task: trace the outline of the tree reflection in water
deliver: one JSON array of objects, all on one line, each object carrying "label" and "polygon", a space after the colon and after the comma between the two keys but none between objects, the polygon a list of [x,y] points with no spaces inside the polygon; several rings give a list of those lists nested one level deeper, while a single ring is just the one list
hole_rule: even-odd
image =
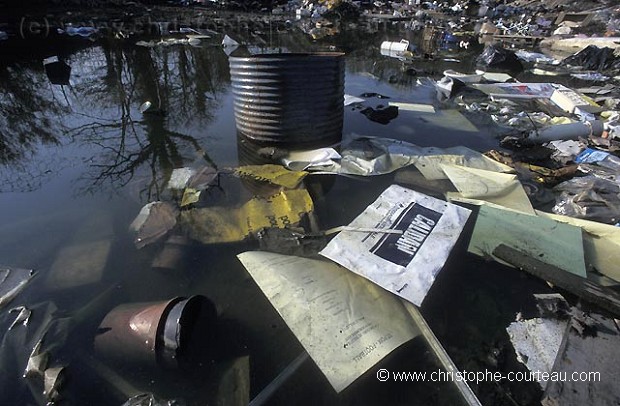
[{"label": "tree reflection in water", "polygon": [[[80,177],[77,193],[96,193],[106,186],[118,190],[137,177],[149,179],[140,190],[141,198],[157,200],[173,169],[198,158],[209,159],[200,142],[209,135],[201,132],[213,120],[229,81],[227,58],[219,47],[194,48],[187,46],[144,48],[114,40],[107,40],[99,46],[78,51],[66,59],[72,67],[71,86],[56,86],[49,83],[42,66],[35,61],[27,65],[0,66],[0,146],[0,164],[6,167],[0,178],[0,192],[37,190],[45,182],[45,178],[80,159],[89,166]],[[144,101],[151,101],[156,109],[152,114],[141,114],[138,109]],[[70,152],[53,151],[52,146],[74,145]]]},{"label": "tree reflection in water", "polygon": [[[149,179],[140,189],[140,196],[150,201],[158,199],[170,176],[172,170],[198,158],[210,159],[200,144],[200,139],[207,134],[186,134],[184,128],[205,128],[213,119],[220,102],[219,97],[229,82],[228,65],[225,55],[217,48],[170,47],[160,48],[123,47],[119,42],[108,42],[101,47],[105,58],[106,74],[99,79],[101,90],[91,98],[94,103],[109,109],[116,104],[118,120],[112,123],[92,122],[73,130],[71,135],[88,143],[99,146],[101,153],[93,157],[91,167],[94,171],[85,177],[91,181],[84,191],[94,191],[109,183],[116,188],[127,185],[137,174]],[[143,101],[150,101],[153,107],[144,114],[139,113],[138,108]]]}]

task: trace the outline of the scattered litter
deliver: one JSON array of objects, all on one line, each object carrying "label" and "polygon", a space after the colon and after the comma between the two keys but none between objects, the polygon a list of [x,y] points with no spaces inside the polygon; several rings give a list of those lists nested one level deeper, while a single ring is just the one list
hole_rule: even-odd
[{"label": "scattered litter", "polygon": [[452,164],[498,172],[513,172],[513,169],[466,147],[455,147],[442,149],[433,147],[422,147],[402,141],[384,138],[357,136],[345,142],[341,153],[342,157],[338,173],[368,176],[390,173],[405,166],[414,165],[429,180],[448,179],[441,168],[440,164]]},{"label": "scattered litter", "polygon": [[222,46],[226,54],[229,55],[237,49],[240,45],[238,42],[227,35],[225,35],[222,41]]},{"label": "scattered litter", "polygon": [[[571,317],[563,310],[569,310],[568,304],[560,294],[551,294],[549,295],[536,295],[537,305],[541,313],[539,317],[526,320],[518,320],[508,325],[507,330],[519,361],[528,367],[529,371],[550,374],[553,369],[555,360],[562,345],[569,321],[567,317]],[[541,379],[537,381],[543,390],[547,387],[548,380]]]},{"label": "scattered litter", "polygon": [[15,327],[19,325],[27,326],[29,320],[32,313],[33,312],[24,306],[19,306],[9,310],[9,313],[19,312],[17,316],[10,326],[9,325],[9,330],[11,330]]},{"label": "scattered litter", "polygon": [[481,81],[485,72],[481,71],[479,73],[471,74],[467,74],[459,72],[452,70],[444,70],[443,75],[451,79],[455,79],[465,83],[477,83]]},{"label": "scattered litter", "polygon": [[332,148],[321,148],[307,151],[290,151],[282,158],[282,162],[285,167],[291,170],[296,171],[313,170],[311,171],[333,170],[335,162],[340,160],[341,156],[337,151]]},{"label": "scattered litter", "polygon": [[376,283],[391,292],[419,306],[423,300],[448,257],[462,230],[470,214],[469,210],[393,184],[381,194],[378,199],[351,223],[350,227],[392,229],[402,231],[404,234],[376,233],[342,232],[335,237],[320,254],[340,264],[346,268]]},{"label": "scattered litter", "polygon": [[173,400],[161,400],[157,398],[152,394],[141,394],[132,397],[125,402],[122,406],[182,406],[183,403]]},{"label": "scattered litter", "polygon": [[131,365],[137,367],[157,366],[170,369],[182,368],[193,364],[197,365],[204,361],[195,355],[201,352],[199,346],[209,346],[209,336],[213,331],[217,314],[213,302],[201,295],[186,297],[176,297],[169,300],[154,302],[121,304],[108,312],[101,322],[94,340],[94,349],[97,355],[112,363],[119,365]]},{"label": "scattered litter", "polygon": [[59,60],[58,56],[55,56],[44,59],[43,63],[46,75],[52,84],[59,85],[68,85],[70,84],[69,80],[71,75],[71,67],[63,61]]},{"label": "scattered litter", "polygon": [[158,240],[166,234],[171,229],[176,225],[176,219],[179,211],[169,203],[159,201],[149,203],[143,207],[138,215],[133,221],[129,227],[135,234],[134,244],[139,249]]},{"label": "scattered litter", "polygon": [[309,257],[316,256],[320,250],[326,246],[327,242],[325,235],[319,234],[307,234],[303,229],[285,228],[276,228],[271,227],[265,228],[258,231],[255,236],[259,243],[260,249],[264,251],[303,257]]},{"label": "scattered litter", "polygon": [[603,122],[596,120],[591,121],[578,122],[567,124],[550,125],[540,129],[536,129],[529,132],[529,135],[521,140],[524,143],[530,144],[535,143],[542,143],[559,140],[578,140],[579,138],[598,137],[602,135],[604,129]]},{"label": "scattered litter", "polygon": [[151,102],[150,101],[146,101],[140,105],[139,109],[140,113],[144,114],[151,111],[152,107],[153,107]]},{"label": "scattered litter", "polygon": [[344,97],[344,106],[348,106],[351,105],[365,102],[366,100],[362,98],[351,95],[345,94]]},{"label": "scattered litter", "polygon": [[386,107],[379,107],[375,108],[369,107],[359,111],[363,114],[370,120],[377,123],[385,125],[387,124],[398,116],[398,107],[390,105]]},{"label": "scattered litter", "polygon": [[289,170],[280,165],[264,164],[266,165],[256,165],[242,166],[235,169],[236,174],[241,177],[255,180],[261,182],[266,182],[292,189],[297,187],[309,173],[302,171],[295,171]]},{"label": "scattered litter", "polygon": [[599,166],[607,168],[611,170],[620,175],[620,157],[611,154],[611,153],[603,151],[590,148],[587,148],[582,152],[575,158],[575,162],[579,164],[585,163],[590,164],[595,164]]},{"label": "scattered litter", "polygon": [[553,189],[556,194],[556,204],[552,209],[554,213],[568,216],[596,221],[609,224],[617,224],[620,220],[620,185],[612,181],[601,179],[592,175],[582,177],[576,177],[556,185]]},{"label": "scattered litter", "polygon": [[[564,335],[568,324],[567,320],[550,319],[540,318],[535,318],[526,320],[513,322],[506,328],[517,355],[517,359],[522,363],[527,366],[530,371],[537,373],[545,373],[549,374],[552,370],[555,359],[561,346]],[[537,381],[543,390],[547,387],[547,381],[542,379]]]},{"label": "scattered litter", "polygon": [[386,41],[382,42],[380,48],[382,54],[387,53],[387,54],[395,52],[398,53],[403,53],[408,50],[409,50],[410,42],[404,39],[400,39],[402,40],[398,42]]},{"label": "scattered litter", "polygon": [[504,72],[517,73],[522,72],[524,68],[521,62],[514,52],[496,45],[487,45],[482,53],[478,58],[477,65],[489,69],[504,71]]},{"label": "scattered litter", "polygon": [[391,97],[387,96],[377,93],[371,92],[361,93],[360,97],[365,98],[371,98],[388,99]]},{"label": "scattered litter", "polygon": [[556,89],[549,83],[524,83],[518,82],[516,83],[477,84],[470,85],[475,89],[479,90],[493,98],[520,99],[546,99],[551,98],[553,93]]},{"label": "scattered litter", "polygon": [[16,268],[0,267],[0,271],[4,274],[2,281],[0,284],[0,310],[10,303],[11,303],[14,298],[21,293],[36,274],[33,270],[22,269]]},{"label": "scattered litter", "polygon": [[191,177],[196,173],[194,169],[190,168],[184,168],[175,168],[172,172],[167,184],[168,188],[175,190],[180,190],[184,189],[187,185]]},{"label": "scattered litter", "polygon": [[519,50],[514,54],[520,59],[527,62],[547,63],[550,64],[559,64],[560,62],[544,54],[528,51],[523,50]]},{"label": "scattered litter", "polygon": [[98,30],[94,27],[83,26],[79,27],[68,26],[64,30],[59,28],[57,31],[60,34],[66,33],[70,36],[78,36],[86,38],[89,37],[98,32]]},{"label": "scattered litter", "polygon": [[608,81],[611,77],[604,75],[600,73],[573,73],[569,76],[571,76],[581,80],[594,81]]},{"label": "scattered litter", "polygon": [[64,382],[64,367],[55,367],[46,369],[44,375],[44,391],[43,393],[48,401],[54,403],[61,398],[59,391],[61,387]]},{"label": "scattered litter", "polygon": [[426,113],[436,113],[434,106],[429,104],[410,103],[394,102],[389,102],[389,106],[394,106],[403,111],[410,111]]},{"label": "scattered litter", "polygon": [[26,368],[24,372],[23,377],[31,380],[43,380],[45,370],[47,366],[49,359],[49,353],[46,351],[41,351],[42,342],[41,340],[36,343],[29,357]]},{"label": "scattered litter", "polygon": [[575,54],[566,58],[561,62],[564,64],[578,66],[590,70],[598,71],[615,70],[617,71],[620,67],[620,59],[614,54],[614,49],[607,47],[600,48],[594,45],[590,45]]},{"label": "scattered litter", "polygon": [[447,193],[446,197],[451,201],[461,201],[469,203],[480,204],[487,202],[529,214],[535,214],[527,194],[516,175],[510,174],[500,173],[455,165],[442,164],[441,168],[456,188],[459,193]]},{"label": "scattered litter", "polygon": [[156,40],[146,41],[140,41],[136,42],[136,46],[151,48],[158,47],[165,47],[179,45],[189,45],[195,47],[201,45],[201,39],[194,37],[190,38],[168,38],[157,41]]},{"label": "scattered litter", "polygon": [[547,147],[554,150],[551,157],[554,161],[558,162],[563,165],[565,165],[570,162],[574,161],[575,159],[583,150],[585,146],[582,142],[578,141],[569,140],[561,141],[555,140],[557,141],[552,141],[547,144]]}]

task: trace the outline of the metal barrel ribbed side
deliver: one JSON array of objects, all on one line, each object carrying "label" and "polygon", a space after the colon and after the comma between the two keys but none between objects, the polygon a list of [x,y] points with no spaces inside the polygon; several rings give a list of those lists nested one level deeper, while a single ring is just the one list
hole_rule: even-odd
[{"label": "metal barrel ribbed side", "polygon": [[236,125],[241,134],[255,141],[284,144],[301,143],[311,143],[322,140],[331,140],[340,139],[342,133],[344,86],[344,53],[319,53],[317,54],[264,54],[247,57],[230,57],[230,67]]}]

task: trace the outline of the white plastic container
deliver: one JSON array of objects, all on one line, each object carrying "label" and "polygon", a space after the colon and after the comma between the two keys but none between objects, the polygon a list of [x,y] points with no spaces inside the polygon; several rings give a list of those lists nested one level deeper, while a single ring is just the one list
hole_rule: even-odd
[{"label": "white plastic container", "polygon": [[403,53],[409,49],[409,41],[403,39],[399,42],[395,42],[387,41],[382,42],[381,47],[381,54],[386,55],[398,53]]}]

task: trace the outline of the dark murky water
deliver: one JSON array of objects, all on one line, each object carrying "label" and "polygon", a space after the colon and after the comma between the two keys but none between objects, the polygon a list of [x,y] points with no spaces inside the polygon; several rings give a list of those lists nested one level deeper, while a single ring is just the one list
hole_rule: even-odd
[{"label": "dark murky water", "polygon": [[[185,374],[137,368],[121,368],[116,371],[128,385],[164,398],[185,400],[189,404],[207,404],[217,390],[218,368],[237,356],[250,355],[252,398],[298,355],[303,349],[234,256],[250,247],[242,243],[190,247],[178,269],[165,271],[150,269],[161,243],[137,251],[127,228],[142,206],[150,201],[178,199],[166,186],[173,168],[210,163],[221,169],[244,163],[235,128],[228,62],[217,38],[203,41],[200,47],[182,46],[146,48],[135,46],[135,41],[62,39],[42,43],[0,66],[0,264],[38,270],[38,275],[18,301],[36,309],[29,326],[7,332],[2,347],[2,404],[33,404],[33,396],[21,376],[23,363],[31,351],[30,334],[45,313],[40,307],[52,301],[57,308],[56,317],[71,316],[69,335],[55,352],[55,363],[69,366],[62,393],[69,404],[111,405],[124,403],[126,392],[111,388],[104,375],[89,363],[94,333],[101,316],[120,303],[165,300],[174,296],[207,295],[216,305],[219,313],[213,362],[196,372]],[[501,271],[518,280],[513,272],[467,257],[459,250],[443,272],[423,309],[435,331],[461,368],[483,368],[479,360],[485,357],[515,311],[526,284],[503,299],[478,292],[480,282],[486,290],[502,295],[496,272]],[[405,37],[419,42],[415,35],[394,24],[372,34],[350,30],[328,40],[311,43],[303,33],[266,32],[256,44],[268,50],[314,51],[333,44],[346,51],[346,93],[378,92],[400,102],[436,103],[435,90],[402,71],[400,61],[379,55],[380,42]],[[338,396],[312,362],[306,362],[269,404],[456,404],[456,395],[448,383],[380,384],[371,371]],[[402,111],[388,126],[372,122],[355,109],[346,107],[343,132],[395,138],[426,146],[464,145],[482,151],[496,146],[497,142],[485,127],[465,126],[460,116],[431,123],[413,112]],[[325,196],[317,205],[317,215],[324,228],[349,223],[392,182],[392,175],[362,180],[339,178],[324,186]],[[109,243],[109,254],[95,283],[57,288],[49,274],[64,249],[100,236]],[[391,354],[385,362],[386,368],[419,371],[439,368],[425,344],[417,339]],[[40,60],[58,54],[72,67],[70,85],[51,85]],[[249,194],[238,181],[226,179],[206,198],[235,204]],[[471,55],[455,54],[465,62],[460,65],[440,60],[417,64],[418,76],[438,76],[447,68],[470,70]],[[142,115],[138,107],[148,99],[166,114]],[[1,327],[5,331],[13,316],[3,315]],[[93,250],[90,269],[97,268],[98,252]],[[468,328],[468,317],[487,321]],[[453,306],[472,310],[453,313]],[[456,56],[450,50],[441,56]],[[475,347],[480,354],[467,352]]]}]

